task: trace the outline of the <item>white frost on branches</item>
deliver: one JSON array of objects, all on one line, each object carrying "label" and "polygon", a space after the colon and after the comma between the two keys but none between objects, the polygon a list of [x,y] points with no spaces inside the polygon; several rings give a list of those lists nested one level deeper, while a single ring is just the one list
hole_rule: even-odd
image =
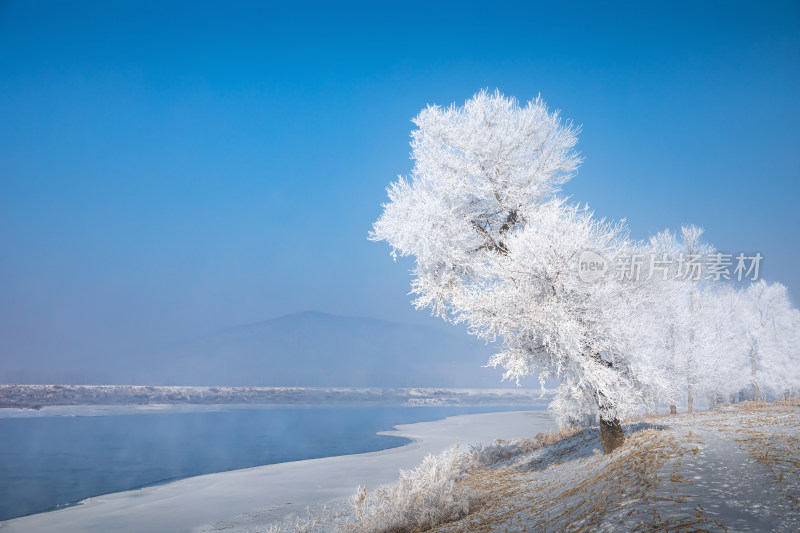
[{"label": "white frost on branches", "polygon": [[[429,106],[414,119],[411,147],[415,164],[410,175],[391,183],[383,213],[374,225],[370,239],[390,243],[393,256],[411,256],[415,261],[412,284],[413,304],[454,323],[464,323],[471,334],[488,341],[500,340],[499,350],[488,363],[503,366],[506,378],[518,380],[526,375],[555,376],[561,383],[552,407],[564,422],[597,413],[608,422],[654,406],[660,400],[674,405],[685,395],[691,403],[697,388],[715,398],[740,385],[743,360],[751,365],[750,381],[769,381],[774,389],[797,381],[797,375],[778,371],[797,359],[798,313],[790,308],[784,294],[753,286],[744,296],[728,293],[676,270],[691,268],[691,263],[714,251],[700,240],[702,229],[684,225],[680,238],[666,230],[645,243],[630,241],[624,221],[610,222],[559,195],[561,186],[575,174],[582,157],[575,151],[578,129],[549,110],[539,98],[522,106],[514,99],[483,91],[460,107]],[[587,250],[610,261],[619,255],[648,254],[673,260],[664,275],[636,281],[609,273],[593,281],[583,281],[578,274],[580,256]],[[738,354],[746,344],[749,355]]]}]

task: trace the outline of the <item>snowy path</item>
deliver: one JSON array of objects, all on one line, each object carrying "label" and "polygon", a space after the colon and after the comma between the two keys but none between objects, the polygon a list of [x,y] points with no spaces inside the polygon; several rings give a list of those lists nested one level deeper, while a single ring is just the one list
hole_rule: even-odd
[{"label": "snowy path", "polygon": [[[649,513],[653,514],[652,521],[659,525],[674,527],[685,526],[692,530],[698,528],[708,531],[795,531],[800,525],[797,508],[774,481],[772,474],[767,467],[759,463],[735,441],[721,436],[718,431],[691,423],[676,429],[673,435],[686,444],[688,451],[660,468],[662,483],[654,491],[655,498],[623,509],[628,513],[635,509],[632,515],[636,520],[628,522],[631,527]],[[624,513],[610,513],[610,518]],[[602,527],[598,530],[614,530],[609,527]]]},{"label": "snowy path", "polygon": [[77,506],[0,523],[2,533],[28,532],[43,533],[86,532],[176,532],[221,529],[244,529],[251,525],[268,523],[292,513],[302,513],[307,506],[315,506],[328,501],[349,497],[361,482],[373,487],[396,480],[399,469],[415,468],[426,454],[439,452],[455,442],[489,444],[497,438],[509,439],[525,437],[556,427],[549,413],[517,411],[456,416],[440,421],[403,425],[384,433],[414,439],[412,443],[396,448],[370,453],[293,462],[194,477],[163,485],[92,498]]},{"label": "snowy path", "polygon": [[[797,500],[797,472],[786,475],[777,482],[775,473],[748,450],[748,444],[753,443],[752,430],[746,423],[736,432],[718,424],[724,418],[713,412],[698,415],[677,423],[676,433],[688,442],[697,441],[698,453],[684,455],[676,471],[684,483],[669,483],[673,485],[680,484],[673,492],[686,495],[684,508],[702,506],[700,513],[703,517],[719,521],[730,531],[795,531],[800,529],[800,507]],[[777,429],[789,430],[789,437],[800,437],[797,414],[792,425],[790,420],[779,426],[774,419],[757,429],[765,433],[772,444],[779,443]],[[675,504],[673,509],[660,505],[661,516],[680,513]]]}]

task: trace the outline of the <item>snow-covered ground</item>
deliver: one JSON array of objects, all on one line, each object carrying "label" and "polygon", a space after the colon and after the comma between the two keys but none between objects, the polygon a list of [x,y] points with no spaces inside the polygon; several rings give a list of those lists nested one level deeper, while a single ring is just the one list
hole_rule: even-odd
[{"label": "snow-covered ground", "polygon": [[167,484],[92,498],[76,506],[8,521],[0,525],[2,532],[152,532],[229,530],[249,531],[262,530],[261,526],[280,520],[293,513],[303,515],[307,507],[316,508],[328,502],[340,503],[353,493],[358,485],[365,483],[370,488],[396,480],[399,469],[413,469],[427,454],[437,454],[457,441],[466,444],[488,444],[497,438],[512,439],[526,437],[555,427],[552,417],[544,412],[517,411],[456,416],[439,421],[398,426],[384,434],[412,438],[413,442],[397,448],[376,452],[286,463],[194,477]]},{"label": "snow-covered ground", "polygon": [[601,455],[595,449],[599,447],[597,428],[579,433],[554,445],[499,462],[472,475],[466,482],[475,492],[486,495],[481,507],[460,520],[440,526],[436,531],[650,531],[799,531],[800,527],[800,410],[797,406],[770,405],[747,402],[736,406],[694,414],[654,418],[628,427],[628,440],[622,448],[609,455]]}]

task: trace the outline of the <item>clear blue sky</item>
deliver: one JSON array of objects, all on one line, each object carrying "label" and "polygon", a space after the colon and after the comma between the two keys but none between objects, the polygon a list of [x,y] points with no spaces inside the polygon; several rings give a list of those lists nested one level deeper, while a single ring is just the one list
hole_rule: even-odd
[{"label": "clear blue sky", "polygon": [[705,226],[709,240],[722,250],[763,253],[765,278],[786,283],[796,300],[800,286],[798,183],[800,176],[800,6],[799,2],[585,3],[344,3],[70,2],[0,1],[0,355],[45,362],[47,353],[73,357],[186,337],[306,309],[419,323],[434,321],[408,304],[409,263],[392,263],[387,246],[366,241],[390,180],[409,171],[409,120],[428,103],[461,103],[483,87],[525,100],[541,96],[584,128],[578,145],[586,160],[567,192],[608,218],[627,218],[636,238],[686,222]]}]

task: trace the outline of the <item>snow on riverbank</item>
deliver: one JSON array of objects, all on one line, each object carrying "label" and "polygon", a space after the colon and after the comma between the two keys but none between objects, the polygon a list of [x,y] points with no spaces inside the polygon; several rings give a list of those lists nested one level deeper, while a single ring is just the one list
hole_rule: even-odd
[{"label": "snow on riverbank", "polygon": [[92,498],[73,507],[7,521],[0,526],[2,532],[134,532],[147,531],[151,533],[234,528],[242,530],[279,520],[292,513],[302,514],[307,506],[315,507],[329,501],[342,500],[350,496],[360,483],[376,486],[396,480],[399,469],[413,469],[428,454],[437,454],[457,441],[466,444],[489,444],[497,438],[511,439],[526,437],[556,426],[548,413],[516,411],[456,416],[440,421],[403,425],[383,434],[412,438],[413,442],[397,448],[369,453],[286,463],[194,477],[167,484]]}]

